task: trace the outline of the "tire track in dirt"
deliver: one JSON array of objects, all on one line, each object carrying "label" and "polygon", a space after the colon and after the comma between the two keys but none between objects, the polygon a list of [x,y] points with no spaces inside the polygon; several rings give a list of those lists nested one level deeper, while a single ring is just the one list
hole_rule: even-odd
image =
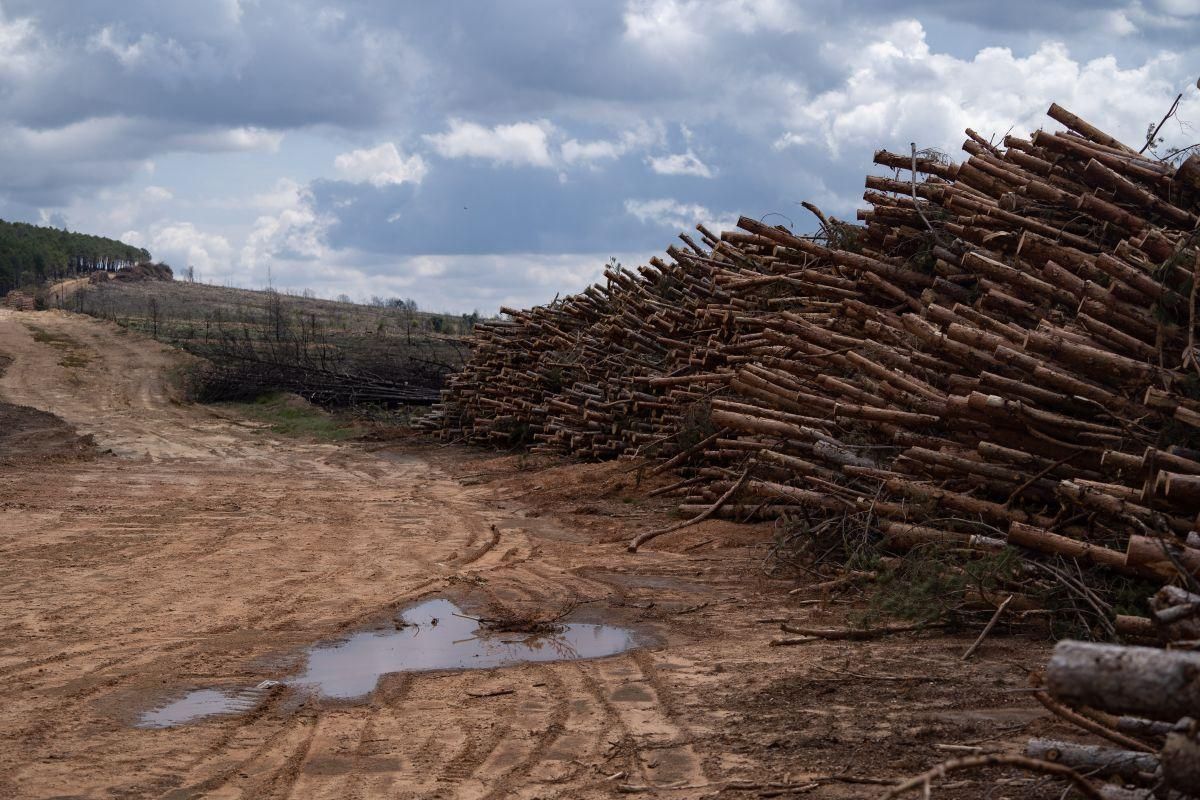
[{"label": "tire track in dirt", "polygon": [[[13,317],[0,318],[0,349],[15,356],[0,392],[59,414],[119,453],[90,464],[36,467],[30,475],[0,477],[7,496],[0,515],[0,619],[13,620],[0,630],[0,737],[17,743],[0,757],[0,787],[18,786],[17,798],[60,795],[186,798],[455,798],[607,798],[614,788],[604,777],[622,770],[651,786],[704,780],[699,760],[650,659],[619,656],[599,661],[532,664],[500,670],[387,675],[361,704],[307,700],[290,687],[271,690],[245,716],[215,717],[172,729],[142,730],[127,726],[146,707],[197,687],[245,688],[297,668],[300,649],[389,616],[406,603],[441,590],[470,604],[513,605],[537,614],[557,613],[569,603],[627,594],[621,583],[582,571],[568,557],[582,539],[549,519],[523,519],[485,487],[466,488],[422,455],[376,456],[344,447],[281,440],[200,408],[176,405],[164,376],[181,362],[172,351],[101,322],[48,313],[37,324],[81,342],[96,356],[72,375]],[[512,694],[473,697],[504,688]]]},{"label": "tire track in dirt", "polygon": [[[315,710],[260,715],[253,722],[216,719],[173,731],[137,731],[122,727],[139,709],[173,686],[225,684],[232,678],[251,686],[264,676],[252,666],[280,651],[290,651],[392,610],[454,575],[448,554],[469,552],[468,541],[488,530],[486,509],[421,458],[383,459],[342,448],[278,440],[171,401],[162,377],[178,360],[169,350],[103,323],[61,314],[42,314],[36,324],[97,351],[89,364],[68,376],[53,348],[35,341],[16,314],[0,319],[0,347],[14,359],[0,386],[4,395],[60,414],[130,456],[63,468],[51,466],[2,480],[6,495],[0,515],[0,616],[13,621],[0,630],[0,664],[6,682],[0,693],[0,737],[23,733],[0,759],[0,782],[34,794],[103,793],[108,786],[142,787],[134,795],[170,790],[170,783],[221,796],[282,795],[328,751],[325,737],[339,714],[353,720],[358,712]],[[467,565],[474,573],[493,569],[501,557],[489,546]],[[299,721],[322,722],[322,737],[304,739],[304,753],[298,756]],[[85,753],[66,770],[56,751]]]},{"label": "tire track in dirt", "polygon": [[596,675],[607,704],[612,707],[631,738],[637,757],[635,766],[647,785],[662,787],[703,783],[706,779],[701,761],[694,748],[691,736],[673,720],[670,711],[663,701],[664,692],[651,671],[641,665],[648,662],[636,652],[628,655],[596,662]]}]

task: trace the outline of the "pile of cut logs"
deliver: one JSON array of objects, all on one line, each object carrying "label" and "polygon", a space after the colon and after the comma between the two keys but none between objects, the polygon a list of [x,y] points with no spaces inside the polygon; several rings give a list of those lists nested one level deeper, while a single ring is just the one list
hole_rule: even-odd
[{"label": "pile of cut logs", "polygon": [[680,491],[685,511],[702,508],[726,494],[743,470],[749,477],[717,514],[783,515],[802,507],[834,512],[871,512],[873,529],[897,550],[931,542],[984,551],[1008,547],[1078,560],[1135,577],[1174,578],[1182,566],[1200,575],[1200,346],[1196,341],[1197,278],[1200,273],[1200,155],[1177,166],[1143,156],[1056,105],[1048,113],[1068,130],[1005,138],[1003,149],[968,131],[967,161],[954,165],[934,156],[877,152],[874,160],[894,174],[868,177],[862,227],[820,217],[822,235],[807,238],[748,218],[718,237],[706,229],[635,272],[614,266],[605,283],[548,306],[505,312],[511,320],[480,324],[468,366],[453,377],[426,424],[444,438],[589,457],[660,456],[692,476]]},{"label": "pile of cut logs", "polygon": [[[817,214],[821,233],[807,237],[748,218],[719,236],[704,228],[638,271],[612,267],[603,286],[478,327],[471,360],[450,382],[426,425],[447,440],[529,448],[589,458],[656,457],[681,477],[671,488],[685,512],[739,519],[854,514],[883,548],[900,553],[928,547],[973,557],[1008,551],[1093,595],[1098,614],[1089,633],[1102,637],[1158,635],[1166,617],[1199,607],[1181,586],[1200,577],[1200,349],[1197,337],[1200,272],[1200,154],[1172,164],[1143,155],[1055,104],[1048,115],[1064,129],[1005,138],[1001,147],[967,130],[966,161],[954,164],[935,153],[877,151],[874,159],[888,174],[868,176],[859,226]],[[1048,675],[1051,692],[1076,703],[1175,724],[1180,717],[1200,717],[1200,657],[1165,651],[1109,651],[1063,642]],[[1086,585],[1085,572],[1168,585],[1145,616],[1122,616]],[[1121,701],[1112,681],[1128,686],[1121,670],[1151,665],[1145,697]],[[1177,730],[1145,722],[1150,736],[1181,744]],[[1138,703],[1179,701],[1164,715]]]},{"label": "pile of cut logs", "polygon": [[3,307],[21,311],[34,311],[36,308],[35,298],[18,290],[11,290],[5,297],[3,301]]}]

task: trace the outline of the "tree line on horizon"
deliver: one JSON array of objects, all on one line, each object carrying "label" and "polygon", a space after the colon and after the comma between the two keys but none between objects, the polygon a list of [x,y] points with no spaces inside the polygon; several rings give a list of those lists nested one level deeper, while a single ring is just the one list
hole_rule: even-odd
[{"label": "tree line on horizon", "polygon": [[14,289],[35,287],[49,280],[57,280],[78,272],[115,268],[149,261],[151,257],[147,250],[110,238],[68,231],[64,229],[0,220],[0,296]]}]

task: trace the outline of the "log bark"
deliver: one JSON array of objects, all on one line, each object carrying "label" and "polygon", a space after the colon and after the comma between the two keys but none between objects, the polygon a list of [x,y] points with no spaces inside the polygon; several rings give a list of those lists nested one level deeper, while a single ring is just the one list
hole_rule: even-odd
[{"label": "log bark", "polygon": [[1026,746],[1026,755],[1032,758],[1062,764],[1082,773],[1121,777],[1131,779],[1152,775],[1159,769],[1160,761],[1156,754],[1091,745],[1086,745],[1050,739],[1032,739]]},{"label": "log bark", "polygon": [[1070,704],[1096,708],[1112,713],[1134,715],[1155,720],[1174,721],[1186,716],[1200,716],[1200,654],[1147,648],[1087,643],[1067,640],[1057,645],[1046,671],[1046,686],[1053,696]]}]

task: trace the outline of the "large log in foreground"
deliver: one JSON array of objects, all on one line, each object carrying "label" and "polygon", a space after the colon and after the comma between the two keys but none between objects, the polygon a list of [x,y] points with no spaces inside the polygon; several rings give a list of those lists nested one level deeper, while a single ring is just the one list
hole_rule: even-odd
[{"label": "large log in foreground", "polygon": [[1047,687],[1054,696],[1071,704],[1099,708],[1109,712],[1159,720],[1176,721],[1184,717],[1200,717],[1200,653],[1183,652],[1145,647],[1131,647],[1064,640],[1057,645],[1046,671]]}]

